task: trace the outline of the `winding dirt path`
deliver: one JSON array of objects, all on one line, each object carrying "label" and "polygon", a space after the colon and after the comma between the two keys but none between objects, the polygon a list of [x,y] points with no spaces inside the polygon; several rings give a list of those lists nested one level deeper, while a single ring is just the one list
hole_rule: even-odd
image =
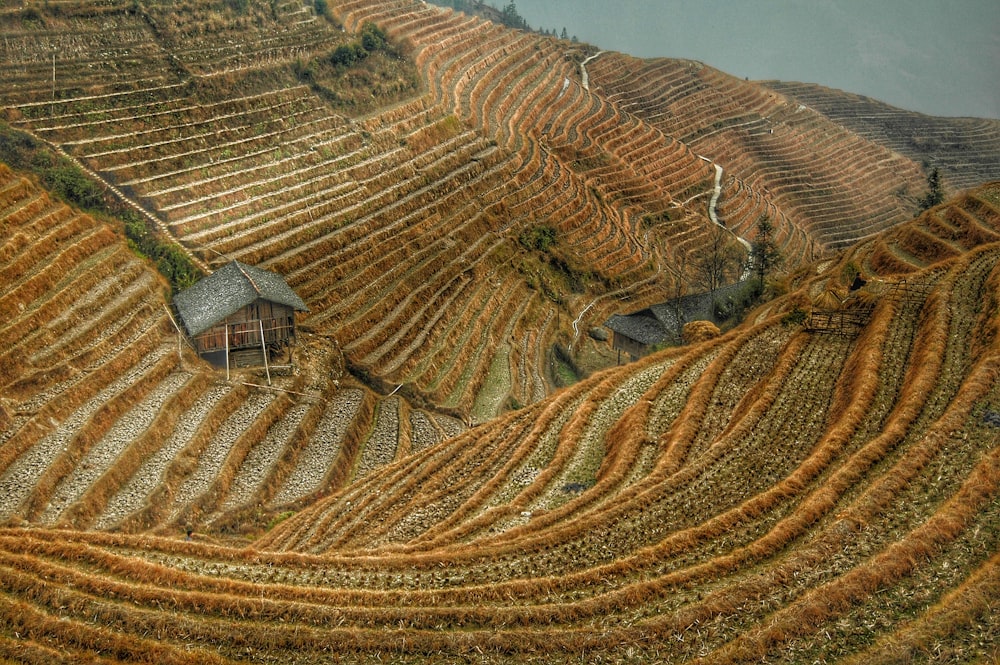
[{"label": "winding dirt path", "polygon": [[589,92],[589,76],[586,67],[587,63],[595,59],[606,52],[604,51],[600,51],[588,57],[580,63],[582,83],[583,88]]},{"label": "winding dirt path", "polygon": [[[721,181],[723,173],[723,168],[718,164],[703,156],[698,156],[703,160],[711,164],[715,170],[715,175],[713,193],[710,201],[708,214],[712,222],[726,230],[726,226],[719,222],[716,211],[718,201],[721,195]],[[733,233],[734,237],[740,242],[750,255],[752,252],[752,246],[750,242],[744,238]],[[747,279],[751,270],[747,268],[741,277],[741,281]]]}]

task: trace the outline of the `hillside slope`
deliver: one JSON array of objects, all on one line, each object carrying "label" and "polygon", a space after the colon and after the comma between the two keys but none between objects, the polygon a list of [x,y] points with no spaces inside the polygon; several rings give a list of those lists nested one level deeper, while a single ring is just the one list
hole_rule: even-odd
[{"label": "hillside slope", "polygon": [[764,85],[808,106],[863,137],[908,157],[918,163],[926,163],[939,169],[949,187],[958,190],[976,186],[984,182],[1000,179],[1000,121],[975,118],[938,118],[896,108],[874,99],[813,84],[769,81]]},{"label": "hillside slope", "polygon": [[[763,88],[686,61],[639,61],[617,54],[594,55],[590,47],[506,29],[474,17],[407,0],[327,2],[339,26],[298,2],[188,0],[185,4],[117,1],[0,9],[1,59],[11,82],[0,93],[4,114],[13,125],[51,143],[148,214],[207,269],[233,258],[284,273],[310,307],[308,327],[339,342],[351,372],[386,394],[394,389],[414,403],[479,422],[513,404],[531,404],[551,391],[550,348],[558,341],[571,348],[582,331],[621,310],[660,302],[695,278],[691,268],[712,227],[708,208],[720,173],[719,219],[736,233],[751,237],[761,216],[772,218],[789,267],[910,218],[925,179],[917,164]],[[329,65],[339,48],[355,44],[369,21],[385,30],[397,50],[376,54],[381,74]],[[553,235],[552,244],[534,243],[538,233]],[[354,80],[353,97],[336,87]]]},{"label": "hillside slope", "polygon": [[[410,0],[328,0],[329,18],[297,0],[56,1],[0,10],[0,108],[6,121],[64,154],[209,270],[232,257],[284,273],[309,305],[292,370],[224,374],[193,356],[173,327],[166,282],[132,252],[116,224],[61,204],[29,177],[0,165],[0,661],[42,663],[594,662],[894,662],[913,658],[987,662],[1000,656],[1000,447],[1000,182],[978,185],[917,216],[925,176],[916,160],[937,155],[931,142],[915,154],[891,142],[893,119],[848,127],[816,96],[811,102],[686,61],[643,60],[517,31]],[[552,387],[552,348],[597,347],[579,331],[671,295],[711,237],[711,214],[748,237],[761,216],[773,219],[787,264],[780,295],[724,336],[593,374],[565,390]],[[989,175],[995,124],[969,121],[967,139],[986,136],[968,161]],[[946,146],[940,155],[955,188],[959,151]]]},{"label": "hillside slope", "polygon": [[[913,657],[986,662],[1000,654],[996,601],[1000,592],[1000,183],[991,183],[831,259],[793,274],[794,290],[727,335],[601,373],[554,396],[385,467],[287,519],[249,547],[231,548],[197,535],[194,541],[29,527],[0,530],[2,577],[0,654],[21,662],[127,662],[144,659],[172,662],[448,662],[462,657],[484,662],[577,662],[581,659],[629,662],[892,662]],[[839,305],[854,322],[836,329],[800,325],[796,312],[816,315],[829,310],[826,292],[844,293],[859,269],[868,283]]]},{"label": "hillside slope", "polygon": [[452,418],[415,409],[399,397],[382,399],[343,376],[342,357],[328,341],[307,334],[297,352],[297,372],[273,377],[273,387],[265,386],[263,372],[240,372],[231,380],[197,358],[176,334],[167,305],[166,284],[147,263],[138,260],[114,229],[51,199],[46,193],[0,164],[0,312],[3,316],[0,381],[0,521],[130,531],[159,529],[171,534],[208,525],[223,532],[245,532],[261,528],[275,511],[330,491],[385,464],[462,431],[466,426]]},{"label": "hillside slope", "polygon": [[696,62],[663,59],[641,60],[614,53],[599,56],[588,68],[593,87],[654,126],[723,166],[725,174],[719,214],[729,226],[749,234],[761,213],[774,218],[776,227],[789,237],[784,251],[794,258],[814,256],[816,245],[825,248],[844,247],[865,236],[910,218],[914,210],[912,197],[921,191],[923,177],[916,163],[847,130],[812,110],[761,85],[740,80]]}]

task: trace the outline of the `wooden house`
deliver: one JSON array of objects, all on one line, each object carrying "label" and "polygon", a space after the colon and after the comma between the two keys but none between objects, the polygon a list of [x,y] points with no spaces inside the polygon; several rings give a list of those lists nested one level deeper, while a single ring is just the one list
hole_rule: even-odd
[{"label": "wooden house", "polygon": [[636,360],[647,355],[656,347],[672,340],[675,336],[668,328],[668,324],[656,316],[651,307],[642,311],[626,315],[614,314],[604,325],[612,331],[612,348],[617,350],[620,363],[622,351],[627,353],[631,360]]},{"label": "wooden house", "polygon": [[286,352],[290,361],[291,348],[296,336],[295,312],[309,311],[305,304],[280,275],[238,262],[233,261],[174,297],[174,304],[182,325],[194,348],[202,357],[226,367],[265,365]]}]

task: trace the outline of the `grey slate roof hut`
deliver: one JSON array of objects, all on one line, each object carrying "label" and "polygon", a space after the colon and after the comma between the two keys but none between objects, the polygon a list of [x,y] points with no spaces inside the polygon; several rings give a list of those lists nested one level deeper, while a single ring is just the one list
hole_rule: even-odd
[{"label": "grey slate roof hut", "polygon": [[619,360],[621,351],[627,352],[633,360],[643,357],[648,354],[652,348],[676,337],[668,328],[668,324],[664,320],[657,316],[652,307],[635,313],[626,315],[614,314],[604,325],[613,331],[612,348],[619,351]]},{"label": "grey slate roof hut", "polygon": [[683,322],[702,320],[714,321],[715,301],[724,303],[729,299],[737,297],[745,282],[738,282],[716,290],[714,294],[706,293],[689,294],[668,302],[657,304],[629,314],[614,314],[603,324],[613,332],[612,348],[619,352],[619,361],[622,350],[634,360],[649,354],[654,348],[665,343],[680,343],[680,329],[677,318],[679,312]]},{"label": "grey slate roof hut", "polygon": [[619,362],[623,350],[634,360],[649,354],[654,348],[666,342],[677,343],[681,341],[677,315],[681,314],[681,323],[699,320],[706,320],[718,323],[715,316],[716,302],[726,306],[740,298],[746,282],[740,281],[715,290],[714,294],[706,292],[686,295],[668,302],[657,304],[629,314],[614,314],[603,324],[613,332],[612,348],[619,351]]},{"label": "grey slate roof hut", "polygon": [[174,304],[184,328],[197,352],[210,360],[224,362],[227,368],[236,365],[267,365],[269,358],[280,351],[289,349],[296,336],[295,311],[309,311],[305,304],[280,275],[238,262],[233,261],[174,297]]}]

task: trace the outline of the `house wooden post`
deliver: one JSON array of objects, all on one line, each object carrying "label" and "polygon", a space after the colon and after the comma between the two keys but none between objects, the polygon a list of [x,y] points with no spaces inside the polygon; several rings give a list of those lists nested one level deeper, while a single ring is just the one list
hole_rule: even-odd
[{"label": "house wooden post", "polygon": [[178,360],[181,361],[183,360],[181,343],[182,345],[182,334],[181,330],[167,306],[162,305],[168,316],[177,333],[177,344]]},{"label": "house wooden post", "polygon": [[[174,300],[180,319],[197,346],[195,351],[218,365],[220,352],[224,351],[227,381],[232,379],[232,362],[238,368],[247,363],[254,366],[261,365],[255,350],[260,347],[269,385],[273,380],[270,375],[270,352],[290,343],[294,336],[294,316],[296,311],[309,311],[304,302],[294,293],[281,276],[233,261],[175,296]],[[276,321],[289,319],[290,326],[278,326]],[[259,340],[254,339],[254,328],[261,336]],[[217,339],[221,330],[224,340]],[[263,325],[266,318],[270,328]]]},{"label": "house wooden post", "polygon": [[263,326],[262,319],[258,319],[260,334],[260,338],[262,349],[265,368],[268,383],[269,387],[271,384],[271,380],[269,372],[268,361],[268,357],[264,336],[264,331]]}]

